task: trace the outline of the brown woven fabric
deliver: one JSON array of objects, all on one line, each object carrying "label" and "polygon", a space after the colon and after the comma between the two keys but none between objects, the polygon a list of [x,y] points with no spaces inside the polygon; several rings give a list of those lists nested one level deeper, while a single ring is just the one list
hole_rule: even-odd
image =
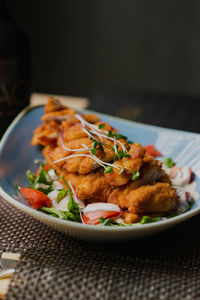
[{"label": "brown woven fabric", "polygon": [[200,299],[200,273],[199,269],[200,257],[200,217],[196,217],[185,223],[151,238],[135,241],[125,244],[114,244],[110,245],[92,244],[76,240],[53,230],[19,211],[0,199],[0,252],[9,251],[22,253],[21,259],[12,278],[6,298],[10,300],[15,299],[72,299],[110,299]]}]

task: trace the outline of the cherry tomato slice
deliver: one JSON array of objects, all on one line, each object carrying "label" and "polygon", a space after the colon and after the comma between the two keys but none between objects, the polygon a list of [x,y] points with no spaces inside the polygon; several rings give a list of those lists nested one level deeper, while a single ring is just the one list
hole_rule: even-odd
[{"label": "cherry tomato slice", "polygon": [[44,206],[51,207],[52,207],[52,202],[50,198],[48,197],[42,192],[41,191],[30,188],[21,188],[20,191],[22,195],[28,202],[33,208],[38,209]]},{"label": "cherry tomato slice", "polygon": [[156,149],[154,145],[146,145],[145,148],[147,153],[155,157],[159,156],[163,156],[162,153],[161,153]]},{"label": "cherry tomato slice", "polygon": [[99,210],[97,211],[85,213],[83,215],[83,219],[86,224],[90,225],[94,225],[99,224],[99,219],[102,218],[106,218],[104,219],[111,218],[115,218],[120,216],[122,212],[121,210],[120,212],[114,211],[107,211]]}]

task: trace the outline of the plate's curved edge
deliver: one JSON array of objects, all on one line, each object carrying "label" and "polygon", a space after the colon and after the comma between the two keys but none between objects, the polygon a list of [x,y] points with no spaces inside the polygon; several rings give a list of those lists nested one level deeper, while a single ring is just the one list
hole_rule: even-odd
[{"label": "plate's curved edge", "polygon": [[0,154],[1,152],[1,151],[3,147],[3,146],[12,130],[15,126],[20,120],[21,119],[22,119],[24,115],[34,108],[36,107],[28,106],[24,108],[15,118],[8,127],[0,141]]},{"label": "plate's curved edge", "polygon": [[[0,195],[13,206],[21,210],[31,216],[39,220],[44,219],[46,222],[46,224],[51,223],[57,224],[73,229],[77,229],[80,231],[85,231],[89,232],[94,231],[99,233],[128,232],[141,232],[141,233],[153,231],[157,228],[161,231],[176,225],[200,213],[200,206],[189,211],[183,214],[170,219],[162,220],[161,222],[157,222],[143,225],[138,224],[131,226],[123,227],[96,226],[80,224],[78,223],[65,220],[58,219],[33,209],[33,208],[27,206],[19,201],[15,199],[5,192],[0,185]],[[160,130],[181,133],[185,135],[192,136],[200,138],[200,134],[171,129],[150,125],[132,121],[100,113],[89,110],[81,110],[81,112],[87,112],[96,113],[104,118],[108,118],[115,121],[120,120],[130,125],[134,124],[137,126],[154,130]],[[0,142],[0,153],[6,142],[9,135],[15,126],[22,117],[27,113],[33,109],[43,106],[43,105],[32,106],[30,105],[23,109],[12,122],[4,134]]]},{"label": "plate's curved edge", "polygon": [[5,192],[0,185],[0,195],[8,202],[13,206],[21,210],[29,215],[33,217],[38,217],[36,218],[42,217],[44,220],[53,222],[55,225],[58,224],[63,225],[70,228],[81,230],[106,232],[132,231],[143,231],[150,230],[156,228],[160,228],[165,227],[169,224],[169,227],[177,225],[182,222],[200,213],[200,206],[181,215],[168,219],[153,223],[145,224],[137,224],[130,226],[121,226],[117,227],[107,226],[99,226],[87,225],[80,223],[59,219],[49,215],[43,213],[32,208],[27,206],[19,201],[15,199]]}]

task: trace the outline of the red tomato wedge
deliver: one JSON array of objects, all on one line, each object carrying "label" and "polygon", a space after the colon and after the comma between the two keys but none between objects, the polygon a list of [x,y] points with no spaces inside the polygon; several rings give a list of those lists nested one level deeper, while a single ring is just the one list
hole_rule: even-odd
[{"label": "red tomato wedge", "polygon": [[[45,171],[49,171],[50,167],[49,165],[45,164],[43,167]],[[37,170],[36,174],[38,177],[40,170],[40,166]]]},{"label": "red tomato wedge", "polygon": [[145,148],[147,153],[155,157],[159,156],[163,156],[162,153],[161,153],[156,149],[154,145],[146,145]]},{"label": "red tomato wedge", "polygon": [[104,219],[111,218],[115,218],[120,216],[122,212],[121,209],[119,212],[115,211],[110,211],[96,210],[98,211],[83,213],[83,219],[86,224],[90,225],[94,225],[99,224],[99,219],[102,218],[106,218]]},{"label": "red tomato wedge", "polygon": [[48,197],[42,192],[41,191],[30,188],[21,188],[20,191],[22,195],[28,202],[33,208],[38,209],[44,206],[51,207],[52,207],[52,202],[50,198]]}]

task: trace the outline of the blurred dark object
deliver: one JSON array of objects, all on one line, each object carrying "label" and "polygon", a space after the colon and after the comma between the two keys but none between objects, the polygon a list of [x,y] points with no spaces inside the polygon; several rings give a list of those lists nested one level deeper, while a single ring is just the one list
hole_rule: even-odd
[{"label": "blurred dark object", "polygon": [[29,78],[29,69],[30,63],[29,46],[29,42],[27,37],[25,33],[21,27],[12,17],[7,9],[5,0],[0,0],[0,125],[0,137],[13,119],[23,107],[25,107],[29,102],[28,84]]},{"label": "blurred dark object", "polygon": [[196,97],[182,96],[175,96],[160,94],[154,94],[127,92],[106,92],[98,95],[92,98],[89,109],[124,118],[153,125],[176,129],[200,133],[200,98]]}]

